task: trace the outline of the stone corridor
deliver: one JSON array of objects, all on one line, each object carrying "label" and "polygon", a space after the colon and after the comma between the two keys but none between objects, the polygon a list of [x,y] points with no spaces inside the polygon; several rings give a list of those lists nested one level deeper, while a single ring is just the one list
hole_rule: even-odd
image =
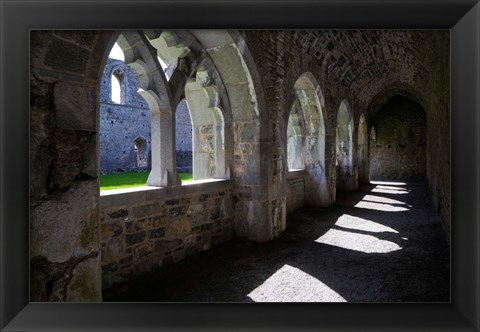
[{"label": "stone corridor", "polygon": [[[450,32],[431,30],[157,30],[77,31],[50,30],[32,32],[30,56],[30,301],[37,302],[180,301],[382,301],[449,301],[449,287],[450,187]],[[107,172],[148,168],[149,174],[144,186],[107,191],[101,190],[102,154],[112,156],[115,150],[118,163]],[[178,174],[184,167],[177,157],[177,139],[191,141],[192,181],[183,184]],[[176,114],[183,99],[187,103],[191,122],[191,138],[184,135]],[[372,179],[409,182],[388,184],[370,184]]]},{"label": "stone corridor", "polygon": [[450,298],[450,262],[449,247],[442,229],[440,218],[434,209],[425,183],[371,182],[373,184],[361,186],[357,192],[337,192],[337,202],[329,208],[305,207],[287,215],[287,230],[277,239],[267,243],[260,243],[232,241],[188,258],[174,265],[157,269],[129,283],[119,284],[103,291],[104,301],[175,302],[398,302],[448,302]]}]

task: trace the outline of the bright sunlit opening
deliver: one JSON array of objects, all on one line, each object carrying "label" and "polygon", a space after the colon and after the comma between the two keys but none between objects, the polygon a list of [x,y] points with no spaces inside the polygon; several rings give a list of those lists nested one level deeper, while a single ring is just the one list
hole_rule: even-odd
[{"label": "bright sunlit opening", "polygon": [[337,226],[350,229],[365,231],[377,233],[385,232],[398,233],[396,230],[378,223],[368,220],[361,218],[355,217],[350,215],[344,214],[339,218],[335,224]]},{"label": "bright sunlit opening", "polygon": [[125,61],[125,57],[123,52],[118,43],[115,43],[111,50],[110,55],[109,53],[109,58],[119,60],[124,62]]},{"label": "bright sunlit opening", "polygon": [[157,58],[164,72],[168,82],[169,78],[170,80],[170,75],[168,73],[167,68],[168,70],[168,66],[158,55]]},{"label": "bright sunlit opening", "polygon": [[121,85],[120,81],[116,75],[111,75],[111,85],[112,101],[115,103],[120,104],[121,102]]},{"label": "bright sunlit opening", "polygon": [[315,241],[315,242],[334,246],[346,249],[367,253],[387,253],[397,251],[403,249],[399,245],[393,242],[379,239],[374,236],[345,231],[330,229],[329,231]]},{"label": "bright sunlit opening", "polygon": [[286,264],[250,293],[247,296],[256,302],[347,302],[344,298],[325,284],[316,278],[304,272],[299,269]]}]

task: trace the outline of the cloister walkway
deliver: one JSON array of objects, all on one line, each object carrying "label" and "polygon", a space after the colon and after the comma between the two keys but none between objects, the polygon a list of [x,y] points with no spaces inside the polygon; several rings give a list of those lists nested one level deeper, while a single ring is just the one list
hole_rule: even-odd
[{"label": "cloister walkway", "polygon": [[145,275],[130,283],[114,286],[104,292],[104,301],[173,302],[332,302],[448,302],[450,298],[450,263],[449,246],[438,216],[433,206],[425,183],[378,183],[362,186],[355,192],[337,192],[337,203],[327,208],[304,207],[287,216],[287,229],[278,240],[262,244],[233,241],[188,258],[177,264]]}]

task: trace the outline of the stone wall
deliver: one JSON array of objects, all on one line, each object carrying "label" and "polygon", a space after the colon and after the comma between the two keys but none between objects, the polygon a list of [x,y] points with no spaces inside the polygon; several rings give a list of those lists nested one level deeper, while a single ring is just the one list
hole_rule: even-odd
[{"label": "stone wall", "polygon": [[371,135],[370,152],[371,178],[374,180],[411,180],[416,181],[425,179],[426,175],[426,132],[425,113],[421,106],[406,98],[400,97],[394,97],[386,104],[382,108],[376,115],[374,123],[374,135]]},{"label": "stone wall", "polygon": [[100,255],[98,229],[98,132],[99,70],[102,66],[101,59],[106,45],[111,37],[110,33],[90,31],[31,31],[30,45],[30,189],[30,301],[101,301]]},{"label": "stone wall", "polygon": [[305,204],[305,170],[300,170],[298,171],[292,171],[288,172],[287,176],[286,195],[286,212],[289,213],[294,211],[304,206]]},{"label": "stone wall", "polygon": [[178,172],[192,172],[192,123],[189,112],[187,103],[185,99],[182,99],[178,105],[176,109],[176,167]]},{"label": "stone wall", "polygon": [[434,60],[438,69],[431,73],[431,86],[428,90],[429,92],[425,108],[427,108],[426,120],[427,156],[426,167],[427,177],[434,204],[442,217],[442,221],[447,234],[450,234],[451,198],[451,185],[450,176],[451,168],[450,137],[451,133],[450,128],[451,123],[450,108],[450,36],[448,32],[431,36],[430,44],[434,44],[436,47],[430,47],[430,53],[425,56],[425,62]]},{"label": "stone wall", "polygon": [[233,237],[233,210],[231,190],[226,180],[217,182],[194,184],[176,188],[162,188],[136,191],[124,193],[102,194],[100,202],[100,232],[102,279],[102,285],[104,289],[109,287],[115,283],[125,281],[134,276],[142,274],[155,268],[175,263],[192,254],[209,249],[214,246],[229,240]]}]

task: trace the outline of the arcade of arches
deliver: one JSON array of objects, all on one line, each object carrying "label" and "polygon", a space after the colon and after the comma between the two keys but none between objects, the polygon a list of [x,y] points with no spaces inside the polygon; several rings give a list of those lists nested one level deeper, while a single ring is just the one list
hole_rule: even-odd
[{"label": "arcade of arches", "polygon": [[[193,280],[186,299],[205,301],[240,300],[269,301],[448,301],[448,241],[450,226],[450,122],[449,31],[219,31],[189,31],[31,31],[30,119],[31,215],[31,301],[101,301],[109,299],[118,285],[135,290],[134,282],[159,270],[198,269],[182,275],[197,279],[209,269],[221,286],[213,288],[211,297],[196,294]],[[151,131],[134,141],[136,163],[150,171],[146,187],[99,192],[100,154],[100,87],[108,56],[113,46],[119,45],[138,82],[138,94]],[[176,169],[176,107],[186,100],[191,121],[193,181],[182,185]],[[249,272],[249,277],[225,275],[236,266]],[[134,298],[139,301],[179,300],[159,295],[155,298]],[[231,260],[229,267],[215,261],[213,256]],[[172,293],[176,286],[156,278],[155,284],[166,284]],[[112,96],[112,102],[121,103],[124,95]],[[237,283],[243,288],[235,290],[223,289]],[[118,86],[126,78],[117,74]],[[257,261],[248,265],[244,261],[249,257]],[[134,109],[128,115],[134,122]]]}]

